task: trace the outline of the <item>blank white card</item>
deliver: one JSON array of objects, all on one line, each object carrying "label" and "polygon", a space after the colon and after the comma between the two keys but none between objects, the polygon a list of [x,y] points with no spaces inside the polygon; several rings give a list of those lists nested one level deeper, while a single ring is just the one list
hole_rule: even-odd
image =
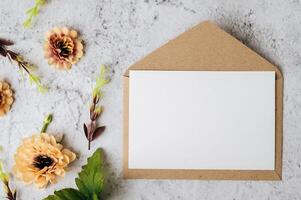
[{"label": "blank white card", "polygon": [[207,169],[260,170],[274,170],[275,160],[275,72],[249,71],[245,72],[207,71],[130,71],[129,92],[129,169]]}]

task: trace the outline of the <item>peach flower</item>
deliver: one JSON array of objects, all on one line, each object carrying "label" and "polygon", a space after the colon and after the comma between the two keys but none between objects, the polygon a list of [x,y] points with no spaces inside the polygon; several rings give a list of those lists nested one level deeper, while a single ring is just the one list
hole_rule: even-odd
[{"label": "peach flower", "polygon": [[44,51],[45,57],[48,60],[48,64],[54,66],[58,69],[71,69],[72,65],[78,62],[78,61],[83,55],[83,46],[82,42],[78,37],[78,33],[74,30],[70,30],[65,27],[61,28],[57,28],[57,27],[52,30],[47,32],[46,35],[46,39],[44,47]]},{"label": "peach flower", "polygon": [[15,164],[13,168],[13,171],[17,178],[23,181],[28,184],[34,183],[37,187],[41,188],[46,187],[50,183],[56,183],[58,176],[64,177],[67,167],[71,162],[75,160],[76,156],[73,152],[67,149],[64,149],[62,145],[57,142],[54,136],[44,133],[40,133],[24,139],[22,143],[18,148],[14,156]]}]

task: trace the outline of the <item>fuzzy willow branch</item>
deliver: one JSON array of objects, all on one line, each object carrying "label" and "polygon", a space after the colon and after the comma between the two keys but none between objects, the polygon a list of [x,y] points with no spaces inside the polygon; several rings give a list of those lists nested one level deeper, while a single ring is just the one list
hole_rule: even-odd
[{"label": "fuzzy willow branch", "polygon": [[2,162],[0,162],[0,180],[2,181],[4,190],[6,194],[6,198],[9,200],[14,200],[18,199],[16,197],[17,193],[16,190],[12,190],[9,185],[9,174],[3,171]]},{"label": "fuzzy willow branch", "polygon": [[94,139],[95,139],[104,131],[105,127],[106,126],[103,126],[97,127],[96,123],[97,119],[101,116],[102,110],[102,106],[98,105],[103,95],[103,90],[102,92],[103,87],[110,81],[106,78],[105,72],[106,74],[106,70],[104,66],[102,65],[100,70],[100,74],[96,81],[96,84],[93,90],[93,95],[92,103],[90,107],[90,120],[89,122],[84,124],[84,129],[85,135],[88,141],[88,148],[90,151],[91,143]]},{"label": "fuzzy willow branch", "polygon": [[26,11],[26,13],[28,16],[28,17],[23,24],[23,25],[25,28],[29,28],[32,24],[32,22],[33,18],[37,16],[39,13],[40,7],[44,5],[46,2],[46,0],[35,0],[35,5],[31,8]]},{"label": "fuzzy willow branch", "polygon": [[7,47],[13,45],[13,42],[1,39],[0,40],[0,55],[4,56],[2,57],[7,57],[11,62],[15,62],[18,65],[19,69],[27,74],[31,83],[34,83],[37,87],[39,92],[43,93],[47,91],[47,87],[43,86],[39,77],[32,72],[32,71],[35,67],[27,62],[18,54],[6,48],[9,48]]}]

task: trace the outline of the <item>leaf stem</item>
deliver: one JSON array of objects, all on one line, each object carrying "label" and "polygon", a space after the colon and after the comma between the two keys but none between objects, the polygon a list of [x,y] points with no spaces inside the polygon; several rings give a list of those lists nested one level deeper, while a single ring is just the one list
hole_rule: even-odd
[{"label": "leaf stem", "polygon": [[52,114],[48,114],[45,118],[43,122],[43,125],[40,133],[45,133],[48,127],[48,126],[52,121],[53,115]]},{"label": "leaf stem", "polygon": [[7,195],[6,199],[7,198],[9,200],[16,200],[16,191],[12,191],[9,185],[9,181],[4,181],[6,182],[3,182]]},{"label": "leaf stem", "polygon": [[43,93],[47,91],[48,89],[48,88],[44,86],[41,82],[40,78],[36,75],[31,72],[30,68],[34,66],[32,65],[27,62],[18,54],[12,51],[7,49],[7,46],[13,45],[13,43],[12,42],[1,39],[0,40],[0,55],[4,56],[2,57],[6,57],[12,62],[16,62],[20,70],[26,72],[29,78],[30,82],[36,84],[37,87],[39,92]]},{"label": "leaf stem", "polygon": [[100,75],[97,77],[95,86],[94,87],[92,93],[92,102],[90,108],[90,120],[89,124],[84,124],[84,130],[86,137],[88,141],[88,148],[90,151],[91,143],[97,136],[99,136],[104,129],[104,125],[103,127],[97,127],[96,122],[97,120],[100,116],[102,112],[102,107],[98,105],[103,95],[102,89],[109,81],[110,80],[106,78],[106,73],[105,75],[106,70],[104,65],[101,65],[100,71]]},{"label": "leaf stem", "polygon": [[46,0],[35,0],[35,5],[31,8],[26,11],[26,13],[28,16],[26,20],[24,21],[23,25],[25,28],[29,28],[32,24],[32,22],[33,18],[37,16],[39,13],[39,11],[42,5],[43,6],[46,2]]},{"label": "leaf stem", "polygon": [[9,200],[16,200],[16,190],[11,190],[10,186],[9,185],[9,175],[8,173],[3,171],[3,164],[0,160],[0,179],[3,184],[4,189],[3,187],[5,194],[6,192],[6,198]]}]

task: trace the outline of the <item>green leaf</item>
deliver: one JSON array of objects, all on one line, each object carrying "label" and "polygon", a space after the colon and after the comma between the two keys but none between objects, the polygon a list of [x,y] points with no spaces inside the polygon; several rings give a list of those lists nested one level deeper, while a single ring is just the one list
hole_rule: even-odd
[{"label": "green leaf", "polygon": [[99,200],[98,196],[94,193],[93,196],[93,200]]},{"label": "green leaf", "polygon": [[32,14],[35,7],[31,8],[26,11],[26,14],[31,15]]},{"label": "green leaf", "polygon": [[87,165],[83,166],[78,178],[76,178],[76,184],[80,192],[85,195],[87,199],[95,199],[95,197],[99,198],[101,191],[102,193],[104,183],[103,166],[103,153],[101,149],[97,149],[94,153],[89,159],[88,157],[88,161]]},{"label": "green leaf", "polygon": [[9,174],[3,171],[3,164],[1,160],[0,163],[0,180],[3,182],[8,182],[9,178]]},{"label": "green leaf", "polygon": [[49,196],[43,199],[44,200],[60,200],[60,198],[54,195],[49,195]]},{"label": "green leaf", "polygon": [[46,133],[46,131],[50,123],[52,122],[53,116],[52,114],[48,114],[43,121],[43,125],[41,130],[40,133]]},{"label": "green leaf", "polygon": [[78,190],[76,189],[68,188],[54,192],[54,195],[50,195],[42,200],[100,200],[100,195],[103,189],[104,180],[103,169],[103,152],[99,147],[89,159],[88,157],[88,163],[82,167],[82,171],[79,174],[78,178],[76,178],[76,183]]},{"label": "green leaf", "polygon": [[98,114],[100,114],[102,111],[102,106],[97,106],[96,105],[95,110],[94,112]]},{"label": "green leaf", "polygon": [[29,73],[29,79],[31,84],[34,83],[37,87],[39,92],[43,94],[44,93],[48,91],[48,88],[47,87],[42,85],[41,80],[38,76],[31,73]]},{"label": "green leaf", "polygon": [[39,12],[39,10],[38,6],[35,6],[33,9],[31,14],[33,15],[31,16],[37,16]]},{"label": "green leaf", "polygon": [[26,68],[30,71],[35,71],[39,68],[37,66],[27,63],[27,64]]},{"label": "green leaf", "polygon": [[35,5],[31,8],[26,11],[26,13],[28,16],[27,20],[23,23],[23,25],[25,28],[29,28],[31,26],[33,17],[36,17],[39,13],[40,7],[46,3],[46,0],[35,0]]},{"label": "green leaf", "polygon": [[45,4],[46,0],[35,0],[35,3],[39,5],[41,5]]},{"label": "green leaf", "polygon": [[100,98],[102,95],[102,91],[103,87],[110,81],[105,77],[106,75],[106,67],[105,69],[104,65],[101,65],[100,71],[100,75],[98,76],[96,80],[96,84],[93,89],[93,97],[99,96],[98,97]]},{"label": "green leaf", "polygon": [[85,196],[78,191],[78,190],[70,188],[67,188],[62,190],[56,191],[55,190],[54,195],[51,195],[43,199],[46,200],[86,200]]},{"label": "green leaf", "polygon": [[23,25],[25,28],[29,28],[31,26],[32,18],[33,17],[29,17],[23,24]]}]

